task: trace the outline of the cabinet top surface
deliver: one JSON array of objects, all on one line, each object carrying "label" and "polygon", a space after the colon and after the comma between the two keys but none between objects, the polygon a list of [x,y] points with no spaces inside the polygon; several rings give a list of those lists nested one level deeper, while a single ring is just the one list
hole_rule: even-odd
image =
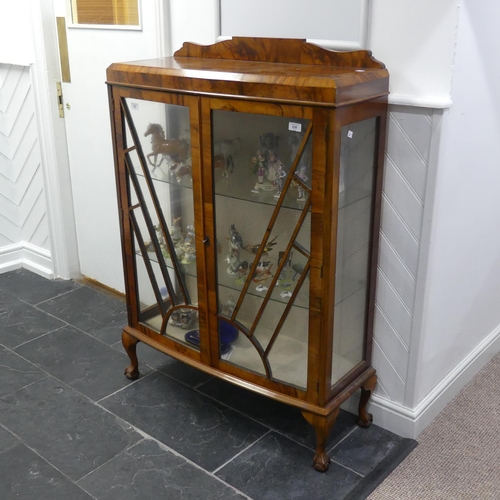
[{"label": "cabinet top surface", "polygon": [[210,46],[203,46],[187,43],[172,57],[113,64],[107,70],[107,82],[111,84],[190,93],[304,102],[337,106],[388,94],[388,73],[383,64],[372,58],[370,51],[335,52],[298,40],[233,38]]}]

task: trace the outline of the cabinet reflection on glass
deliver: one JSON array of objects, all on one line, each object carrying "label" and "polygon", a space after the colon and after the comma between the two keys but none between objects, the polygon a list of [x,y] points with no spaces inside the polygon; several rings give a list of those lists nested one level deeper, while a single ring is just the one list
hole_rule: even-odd
[{"label": "cabinet reflection on glass", "polygon": [[330,461],[324,445],[342,403],[361,388],[358,423],[365,428],[372,422],[366,406],[377,381],[371,361],[375,285],[388,86],[388,71],[366,51],[332,52],[300,40],[234,38],[208,47],[187,43],[171,58],[133,63],[116,63],[108,68],[108,73],[129,323],[123,330],[122,341],[131,362],[125,376],[134,379],[140,375],[135,345],[140,341],[214,376],[300,409],[317,434],[314,468],[327,471]]}]

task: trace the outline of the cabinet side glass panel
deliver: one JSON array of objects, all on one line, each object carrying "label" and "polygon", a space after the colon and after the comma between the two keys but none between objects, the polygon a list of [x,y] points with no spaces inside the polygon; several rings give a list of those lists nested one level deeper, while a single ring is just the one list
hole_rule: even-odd
[{"label": "cabinet side glass panel", "polygon": [[377,119],[373,118],[344,126],[341,131],[341,147],[337,241],[334,322],[334,332],[331,382],[332,386],[364,360],[365,340],[368,306],[368,292],[370,268],[370,250],[372,229],[376,157]]},{"label": "cabinet side glass panel", "polygon": [[[137,285],[139,321],[159,333],[193,349],[199,350],[196,264],[193,192],[191,174],[191,153],[189,127],[189,108],[181,106],[126,98],[122,103],[126,118],[126,144],[125,161],[129,178],[131,205],[129,209],[134,245],[134,251]],[[179,177],[180,169],[185,172]]]},{"label": "cabinet side glass panel", "polygon": [[230,363],[274,380],[305,389],[307,385],[307,365],[310,243],[311,129],[309,120],[216,110],[212,112],[212,166],[215,184],[215,226],[218,243],[217,274],[220,356]]}]

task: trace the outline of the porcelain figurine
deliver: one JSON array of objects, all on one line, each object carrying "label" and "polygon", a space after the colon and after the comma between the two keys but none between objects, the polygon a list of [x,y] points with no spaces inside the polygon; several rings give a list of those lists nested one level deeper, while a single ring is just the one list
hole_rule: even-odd
[{"label": "porcelain figurine", "polygon": [[[305,183],[308,181],[307,171],[307,167],[305,166],[301,166],[295,173],[295,175]],[[305,201],[306,199],[306,191],[298,182],[298,196],[297,200],[300,201]]]},{"label": "porcelain figurine", "polygon": [[241,248],[243,248],[243,240],[240,234],[236,229],[234,224],[232,224],[230,228],[229,235],[229,247],[230,251],[233,250],[238,251],[238,253]]},{"label": "porcelain figurine", "polygon": [[278,171],[277,178],[276,182],[278,190],[274,197],[279,198],[283,189],[284,181],[283,181],[287,174],[286,173],[283,164],[280,163],[278,166]]},{"label": "porcelain figurine", "polygon": [[180,222],[182,217],[178,217],[173,219],[171,233],[172,242],[175,244],[182,240],[182,232]]},{"label": "porcelain figurine", "polygon": [[230,276],[237,276],[237,280],[239,278],[243,278],[243,277],[247,272],[248,274],[248,262],[246,261],[240,261],[236,257],[236,259],[230,262],[228,267],[226,271]]},{"label": "porcelain figurine", "polygon": [[252,281],[257,283],[261,283],[265,281],[270,277],[272,277],[271,271],[272,265],[271,263],[266,263],[269,265],[265,266],[260,264],[262,263],[259,263],[259,265],[256,270],[253,276]]},{"label": "porcelain figurine", "polygon": [[230,276],[245,274],[248,270],[248,261],[240,261],[239,255],[236,251],[232,251],[226,258],[226,262],[230,265],[227,268],[227,274],[232,275]]},{"label": "porcelain figurine", "polygon": [[252,158],[252,163],[254,164],[253,173],[257,174],[260,168],[265,169],[265,158],[262,154],[262,150],[257,150],[256,155],[256,156]]},{"label": "porcelain figurine", "polygon": [[[275,241],[278,236],[277,234],[273,239],[267,242],[264,248],[263,252],[266,253],[272,250],[273,248],[277,243],[276,241]],[[247,251],[253,254],[257,254],[258,251],[260,247],[260,243],[256,245],[247,245],[243,248]]]},{"label": "porcelain figurine", "polygon": [[[152,123],[150,123],[147,128],[144,137],[151,136],[151,148],[152,152],[146,155],[147,160],[153,167],[152,173],[162,164],[163,160],[167,157],[174,163],[182,163],[188,159],[190,151],[190,146],[188,141],[181,139],[165,139],[165,133],[161,125]],[[157,161],[160,155],[160,162]]]},{"label": "porcelain figurine", "polygon": [[283,164],[278,158],[274,151],[269,151],[269,158],[267,166],[267,176],[269,181],[276,185],[277,180],[279,175],[279,167],[280,163],[283,167]]},{"label": "porcelain figurine", "polygon": [[193,309],[180,309],[179,319],[180,321],[180,327],[183,329],[189,329],[193,328],[198,321],[198,312]]}]

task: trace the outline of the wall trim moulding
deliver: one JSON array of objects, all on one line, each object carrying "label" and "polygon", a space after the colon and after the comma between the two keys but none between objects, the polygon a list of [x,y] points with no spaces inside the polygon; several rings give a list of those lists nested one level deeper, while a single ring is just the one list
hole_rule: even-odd
[{"label": "wall trim moulding", "polygon": [[[307,39],[307,41],[325,48],[335,50],[355,50],[366,49],[368,40],[368,35],[370,12],[370,4],[371,0],[357,0],[359,3],[359,16],[358,25],[359,35],[357,40],[345,40],[323,39]],[[217,37],[217,41],[223,41],[231,38],[232,36],[222,35],[222,25],[221,4],[222,0],[215,0],[215,24],[216,22],[215,31]],[[290,37],[294,38],[298,37]]]},{"label": "wall trim moulding", "polygon": [[[472,378],[500,351],[500,324],[434,388],[419,404],[416,408],[411,409],[376,395],[372,395],[369,411],[373,414],[374,422],[381,427],[404,437],[415,438],[430,424],[445,407]],[[343,408],[357,415],[357,401],[351,397]]]},{"label": "wall trim moulding", "polygon": [[0,248],[0,274],[13,270],[21,268],[27,269],[39,275],[52,280],[54,276],[51,252],[42,248],[38,247],[27,242],[21,241],[22,242],[6,246]]}]

